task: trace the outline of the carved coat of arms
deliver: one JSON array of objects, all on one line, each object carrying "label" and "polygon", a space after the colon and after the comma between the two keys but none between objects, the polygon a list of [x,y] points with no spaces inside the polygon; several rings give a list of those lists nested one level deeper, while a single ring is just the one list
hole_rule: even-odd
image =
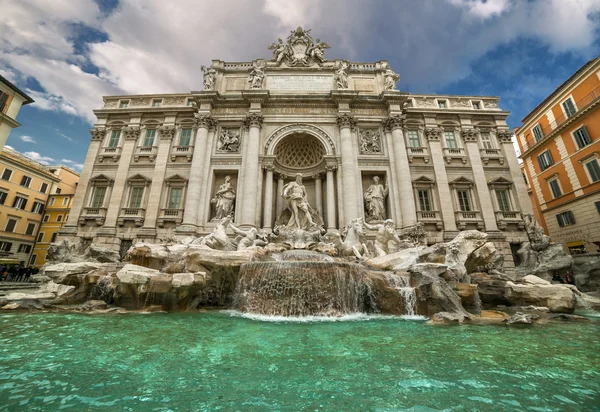
[{"label": "carved coat of arms", "polygon": [[274,43],[267,48],[273,51],[273,61],[278,65],[284,62],[289,66],[308,66],[313,63],[319,64],[325,61],[324,50],[331,47],[326,43],[322,42],[317,38],[315,42],[310,34],[311,29],[305,30],[298,26],[297,30],[292,30],[285,43],[279,37],[278,43]]}]

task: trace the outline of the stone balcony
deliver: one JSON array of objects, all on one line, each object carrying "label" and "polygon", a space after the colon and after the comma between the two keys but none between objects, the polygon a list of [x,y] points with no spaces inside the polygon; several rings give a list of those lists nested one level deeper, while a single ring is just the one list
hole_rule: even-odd
[{"label": "stone balcony", "polygon": [[84,207],[83,211],[78,220],[79,225],[82,226],[86,225],[87,221],[92,221],[97,226],[103,226],[106,216],[107,208],[102,207],[98,208],[88,207]]},{"label": "stone balcony", "polygon": [[420,209],[417,213],[417,220],[425,224],[435,224],[437,230],[442,230],[443,226],[441,217],[439,211],[420,211]]},{"label": "stone balcony", "polygon": [[500,230],[505,230],[509,224],[515,224],[521,231],[525,226],[524,221],[521,215],[520,211],[495,211],[496,219],[498,226]]},{"label": "stone balcony", "polygon": [[149,161],[153,163],[156,158],[157,150],[157,146],[138,146],[135,151],[134,157],[134,161],[137,162],[142,158],[148,158]]},{"label": "stone balcony", "polygon": [[423,159],[425,163],[429,163],[430,158],[427,147],[407,147],[407,151],[409,163],[413,163],[414,158],[423,158]]},{"label": "stone balcony", "polygon": [[166,222],[171,222],[177,225],[181,224],[183,220],[183,209],[171,209],[165,208],[160,210],[160,214],[157,220],[158,226],[162,228]]},{"label": "stone balcony", "polygon": [[466,229],[468,224],[476,225],[477,230],[483,230],[484,226],[483,224],[483,220],[481,216],[481,212],[477,211],[456,211],[455,216],[458,229],[462,230]]},{"label": "stone balcony", "polygon": [[120,226],[124,226],[126,221],[130,221],[134,223],[136,227],[142,227],[144,222],[145,216],[145,209],[141,208],[122,208],[120,212],[119,216],[116,223]]},{"label": "stone balcony", "polygon": [[500,165],[504,165],[505,161],[505,159],[502,153],[502,149],[480,149],[480,156],[484,165],[487,165],[491,159],[496,159],[499,161]]},{"label": "stone balcony", "polygon": [[176,161],[177,157],[185,157],[189,163],[190,162],[191,162],[193,155],[194,146],[174,146],[171,151],[170,158],[172,162]]},{"label": "stone balcony", "polygon": [[105,159],[109,159],[116,163],[119,159],[121,155],[121,147],[105,147],[101,148],[100,153],[98,156],[98,162],[102,163]]},{"label": "stone balcony", "polygon": [[459,159],[464,164],[468,163],[467,162],[467,156],[464,148],[447,148],[447,147],[443,149],[444,154],[444,158],[447,164],[450,164],[452,161],[452,159]]}]

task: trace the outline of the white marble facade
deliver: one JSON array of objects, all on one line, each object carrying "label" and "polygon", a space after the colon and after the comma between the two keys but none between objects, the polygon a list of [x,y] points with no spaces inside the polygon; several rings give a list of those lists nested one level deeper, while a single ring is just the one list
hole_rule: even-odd
[{"label": "white marble facade", "polygon": [[385,217],[394,220],[399,230],[423,221],[430,243],[454,237],[460,230],[473,228],[486,231],[511,254],[508,245],[526,241],[521,214],[532,211],[506,122],[509,112],[499,109],[498,97],[484,96],[418,95],[395,90],[396,75],[385,61],[361,63],[325,59],[324,51],[329,45],[312,40],[309,30],[292,32],[286,42],[272,44],[273,59],[234,63],[214,60],[197,82],[204,90],[177,94],[104,97],[104,107],[94,111],[98,119],[91,132],[92,138],[70,214],[61,236],[80,236],[115,245],[141,239],[151,241],[177,236],[200,235],[213,231],[216,214],[232,209],[234,223],[242,228],[255,227],[269,231],[286,205],[281,196],[283,186],[301,173],[310,204],[322,216],[327,230],[338,230],[357,217],[369,218],[365,194],[377,176],[381,185],[386,185]]}]

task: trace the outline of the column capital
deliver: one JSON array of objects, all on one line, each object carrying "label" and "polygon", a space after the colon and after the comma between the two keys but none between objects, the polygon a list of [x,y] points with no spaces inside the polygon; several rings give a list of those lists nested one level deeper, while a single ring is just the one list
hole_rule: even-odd
[{"label": "column capital", "polygon": [[406,115],[402,114],[393,114],[395,115],[391,115],[386,119],[384,119],[382,123],[385,129],[388,130],[392,131],[399,128],[402,128],[404,124],[405,118],[406,120]]},{"label": "column capital", "polygon": [[321,180],[323,178],[322,173],[319,172],[319,173],[312,174],[311,178],[315,180]]},{"label": "column capital", "polygon": [[348,127],[352,129],[356,126],[356,121],[353,116],[347,113],[337,114],[336,122],[339,128],[341,129],[345,127]]},{"label": "column capital", "polygon": [[167,140],[171,141],[174,137],[176,132],[176,127],[174,126],[161,126],[158,128],[159,132],[159,138],[162,140]]},{"label": "column capital", "polygon": [[463,129],[461,133],[464,142],[467,143],[472,142],[476,144],[479,133],[480,132],[476,129]]},{"label": "column capital", "polygon": [[205,128],[208,130],[217,126],[218,122],[216,118],[209,113],[198,113],[198,112],[194,114],[195,120],[195,125],[200,128]]},{"label": "column capital", "polygon": [[255,127],[262,128],[262,125],[264,120],[264,116],[259,113],[248,113],[248,114],[244,120],[244,126],[247,128]]},{"label": "column capital", "polygon": [[431,127],[425,129],[425,134],[428,140],[431,141],[439,141],[444,130],[438,127]]},{"label": "column capital", "polygon": [[91,130],[90,128],[91,139],[94,140],[102,140],[104,137],[106,133],[106,129],[100,128],[92,128]]},{"label": "column capital", "polygon": [[286,174],[279,172],[278,171],[277,176],[278,180],[284,180],[288,178],[288,176]]},{"label": "column capital", "polygon": [[509,130],[498,130],[497,133],[497,137],[499,142],[502,143],[512,143],[512,137],[513,133]]},{"label": "column capital", "polygon": [[139,134],[141,130],[141,128],[136,126],[127,126],[122,129],[123,134],[125,140],[136,140],[139,136]]},{"label": "column capital", "polygon": [[267,164],[263,164],[263,169],[268,172],[272,172],[276,169],[275,168],[273,164],[274,163],[265,163]]}]

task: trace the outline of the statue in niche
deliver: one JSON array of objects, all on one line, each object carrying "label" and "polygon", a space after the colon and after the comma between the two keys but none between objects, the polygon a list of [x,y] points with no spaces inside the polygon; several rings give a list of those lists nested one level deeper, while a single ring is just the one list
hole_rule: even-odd
[{"label": "statue in niche", "polygon": [[338,89],[348,89],[348,76],[347,71],[349,67],[348,63],[344,61],[342,61],[339,68],[337,70],[334,77]]},{"label": "statue in niche", "polygon": [[222,128],[217,143],[217,152],[229,152],[234,153],[239,151],[240,139],[240,133],[236,132],[231,129]]},{"label": "statue in niche", "polygon": [[287,223],[287,227],[299,229],[309,229],[317,226],[313,217],[316,213],[316,210],[312,209],[307,200],[307,195],[305,187],[302,183],[302,174],[296,174],[295,180],[287,184],[283,187],[282,196],[287,202],[291,215],[289,220]]},{"label": "statue in niche", "polygon": [[381,153],[381,144],[380,135],[378,130],[361,130],[359,135],[360,145],[360,149],[362,154],[366,154]]},{"label": "statue in niche", "polygon": [[263,71],[264,66],[260,64],[256,64],[252,70],[249,75],[248,80],[251,89],[262,89],[265,76],[264,69]]},{"label": "statue in niche", "polygon": [[396,89],[396,83],[399,79],[400,76],[394,72],[394,71],[389,68],[385,71],[384,76],[384,89],[385,91],[394,90]]},{"label": "statue in niche", "polygon": [[373,184],[365,191],[364,196],[368,216],[366,221],[372,222],[385,220],[386,216],[385,203],[385,199],[389,191],[387,181],[385,182],[385,186],[380,184],[378,176],[373,176]]},{"label": "statue in niche", "polygon": [[219,186],[219,190],[215,194],[211,201],[215,208],[215,215],[213,220],[220,220],[226,217],[232,217],[234,213],[234,202],[236,195],[232,185],[230,182],[232,178],[228,175],[227,175],[223,184]]},{"label": "statue in niche", "polygon": [[398,244],[403,243],[395,232],[396,226],[392,219],[386,219],[383,223],[372,225],[363,221],[363,225],[368,229],[373,230],[377,230],[374,248],[378,256],[384,256],[389,254],[389,242],[392,241]]},{"label": "statue in niche", "polygon": [[238,251],[245,250],[249,248],[255,247],[262,247],[267,245],[267,239],[261,236],[256,228],[250,228],[247,232],[239,228],[232,223],[229,223],[229,226],[238,237],[236,238],[237,248]]},{"label": "statue in niche", "polygon": [[206,68],[206,67],[202,65],[201,70],[203,74],[203,78],[204,90],[206,91],[210,91],[214,90],[216,78],[216,73],[214,69],[210,68]]}]

